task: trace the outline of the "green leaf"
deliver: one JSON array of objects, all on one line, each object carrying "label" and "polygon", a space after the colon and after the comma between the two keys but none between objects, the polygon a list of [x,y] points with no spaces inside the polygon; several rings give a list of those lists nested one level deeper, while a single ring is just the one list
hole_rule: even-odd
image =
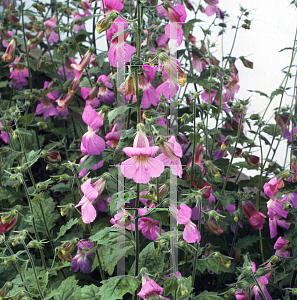
[{"label": "green leaf", "polygon": [[109,124],[111,124],[115,118],[116,118],[118,114],[121,115],[121,114],[125,114],[125,113],[128,108],[127,106],[122,106],[118,107],[114,109],[107,114],[109,122]]},{"label": "green leaf", "polygon": [[[158,256],[157,253],[157,249],[155,249],[154,242],[150,242],[141,252],[139,258],[139,269],[144,268],[144,267],[148,269],[149,273],[155,273],[159,272],[162,273],[165,265],[164,258],[165,258],[165,254],[160,252]],[[134,274],[135,276],[135,260],[132,265],[128,274],[133,276]]]},{"label": "green leaf", "polygon": [[213,194],[216,199],[221,201],[221,202],[223,206],[224,211],[225,210],[229,204],[235,204],[235,199],[230,193],[226,193],[222,194],[219,192],[218,191],[214,191]]},{"label": "green leaf", "polygon": [[74,225],[78,223],[79,219],[70,219],[66,224],[61,226],[60,229],[59,233],[58,233],[56,238],[55,241],[59,240],[58,239],[66,234],[67,230],[71,229]]},{"label": "green leaf", "polygon": [[123,296],[128,293],[133,295],[140,283],[140,281],[134,277],[130,276],[115,276],[101,282],[104,285],[102,285],[98,294],[99,295],[101,296],[101,300],[114,300],[123,299]]},{"label": "green leaf", "polygon": [[88,172],[92,166],[93,167],[96,163],[97,164],[103,159],[103,155],[102,153],[99,155],[90,155],[85,159],[81,165],[77,167],[77,171],[80,172],[84,167]]},{"label": "green leaf", "polygon": [[134,137],[135,132],[136,134],[136,129],[132,128],[131,129],[124,131],[121,136],[118,144],[117,149],[121,149],[127,147],[127,146],[131,146],[133,145]]},{"label": "green leaf", "polygon": [[78,288],[77,283],[79,281],[75,279],[75,276],[71,276],[64,280],[63,280],[61,284],[57,290],[60,294],[54,298],[57,300],[72,300],[74,299],[73,295]]},{"label": "green leaf", "polygon": [[247,162],[243,161],[244,162],[238,162],[233,164],[233,166],[236,166],[240,168],[245,168],[249,170],[257,170],[260,168],[255,166],[250,166]]},{"label": "green leaf", "polygon": [[76,290],[76,291],[73,295],[75,300],[98,300],[102,298],[98,295],[97,297],[97,295],[99,291],[101,289],[93,284],[92,285],[88,285]]},{"label": "green leaf", "polygon": [[269,97],[266,93],[256,90],[248,90],[249,92],[253,92],[257,93],[261,96],[263,96],[267,98],[269,98]]},{"label": "green leaf", "polygon": [[135,199],[136,199],[136,194],[134,190],[130,190],[125,192],[115,193],[112,197],[110,201],[109,208],[110,206],[110,211],[112,215],[116,214],[118,207],[117,209],[118,203],[118,199],[120,198],[125,199],[125,202],[126,204],[129,203],[130,200]]},{"label": "green leaf", "polygon": [[176,292],[178,289],[178,283],[177,278],[176,276],[172,276],[167,279],[166,280],[164,284],[164,292],[166,296],[169,296],[170,293],[174,298],[175,294],[175,290]]},{"label": "green leaf", "polygon": [[246,249],[246,248],[251,246],[259,240],[263,239],[262,238],[258,236],[254,235],[249,235],[239,239],[235,245],[234,248],[242,249]]},{"label": "green leaf", "polygon": [[56,295],[57,297],[60,293],[56,290],[49,290],[44,299],[44,300],[55,299],[56,299]]},{"label": "green leaf", "polygon": [[1,187],[0,185],[0,200],[6,200],[11,204],[17,200],[21,200],[22,198],[22,197],[21,193],[16,191],[16,189],[8,186],[9,187]]},{"label": "green leaf", "polygon": [[193,171],[194,177],[197,181],[197,187],[200,187],[203,182],[203,175],[201,167],[195,164],[194,163],[194,167]]},{"label": "green leaf", "polygon": [[99,53],[95,60],[99,65],[99,67],[103,67],[102,66],[104,62],[105,58],[107,58],[108,54],[108,51],[101,51],[103,52]]},{"label": "green leaf", "polygon": [[[52,198],[46,198],[44,202],[40,202],[40,204],[41,205],[36,204],[33,209],[34,209],[34,213],[36,225],[38,231],[44,233],[46,233],[45,224],[44,226],[43,216],[40,208],[40,205],[42,206],[44,212],[45,218],[49,231],[55,226],[56,221],[59,216],[59,214],[55,212],[55,208],[56,204],[53,200]],[[31,228],[31,232],[33,232],[33,228]]]},{"label": "green leaf", "polygon": [[188,36],[191,31],[193,31],[195,23],[202,22],[203,22],[202,20],[198,19],[191,19],[191,20],[187,22],[182,25],[183,30],[183,34],[186,39],[188,39]]},{"label": "green leaf", "polygon": [[211,292],[205,291],[203,292],[194,298],[194,300],[222,300],[225,298],[223,298],[217,295],[219,294],[215,292]]},{"label": "green leaf", "polygon": [[35,151],[33,150],[28,153],[27,154],[27,158],[28,162],[27,167],[31,167],[39,158],[41,150]]},{"label": "green leaf", "polygon": [[10,83],[9,81],[0,81],[0,88],[4,88],[8,86],[7,85],[11,84]]},{"label": "green leaf", "polygon": [[161,222],[166,225],[169,225],[169,211],[167,210],[154,209],[150,209],[146,214],[142,215],[142,217],[147,217],[153,219],[155,221]]},{"label": "green leaf", "polygon": [[70,190],[70,189],[69,185],[61,182],[61,183],[56,184],[51,187],[50,190],[52,190],[54,192],[58,192],[62,193]]},{"label": "green leaf", "polygon": [[213,256],[207,256],[209,257],[205,258],[198,259],[197,264],[197,270],[201,272],[202,273],[207,269],[217,274],[218,274],[219,271],[222,271],[228,273],[233,273],[234,271],[233,269],[229,268],[228,268],[222,264]]}]

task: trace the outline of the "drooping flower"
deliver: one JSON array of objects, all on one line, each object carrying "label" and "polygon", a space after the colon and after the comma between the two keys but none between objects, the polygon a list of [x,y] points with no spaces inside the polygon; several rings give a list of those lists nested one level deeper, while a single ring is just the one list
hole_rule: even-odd
[{"label": "drooping flower", "polygon": [[124,31],[128,26],[128,22],[121,17],[119,16],[115,20],[111,28],[107,30],[107,39],[112,42],[111,43],[110,48],[108,52],[108,56],[109,60],[111,66],[116,67],[122,68],[123,67],[125,62],[130,62],[131,60],[131,55],[136,52],[136,48],[125,42],[125,40],[128,35],[128,33],[123,33],[124,37],[123,38],[115,37],[112,41],[112,39],[115,34],[119,34],[119,30]]},{"label": "drooping flower", "polygon": [[[69,80],[75,76],[74,68],[71,65],[76,63],[75,59],[73,57],[69,58],[68,55],[65,55],[64,64],[64,69],[62,66],[58,71],[62,74],[62,75],[66,77],[66,80]],[[65,68],[65,73],[64,75],[64,70]]]},{"label": "drooping flower", "polygon": [[284,220],[280,220],[281,216],[274,216],[274,217],[269,219],[270,237],[273,238],[277,235],[277,226],[283,227],[283,228],[287,229],[289,228],[291,223],[284,222],[286,221]]},{"label": "drooping flower", "polygon": [[211,219],[205,224],[205,225],[207,229],[208,230],[215,234],[215,235],[220,236],[223,232],[223,231],[220,226],[217,222]]},{"label": "drooping flower", "polygon": [[200,232],[198,231],[197,227],[191,220],[192,213],[192,209],[182,202],[178,211],[177,221],[179,225],[180,224],[186,225],[185,226],[183,233],[183,237],[185,241],[189,243],[193,243],[195,242],[199,243],[201,238]]},{"label": "drooping flower", "polygon": [[109,77],[105,75],[100,75],[97,81],[97,83],[101,83],[101,86],[99,87],[98,96],[102,102],[109,104],[114,102],[115,101],[115,97],[114,92],[108,89],[109,88],[113,88],[113,86],[110,82],[110,78]]},{"label": "drooping flower", "polygon": [[267,183],[265,183],[263,187],[264,191],[264,192],[268,197],[273,198],[278,192],[280,188],[284,187],[284,183],[282,179],[282,177],[281,177],[277,180],[274,178],[273,178]]},{"label": "drooping flower", "polygon": [[7,63],[11,61],[12,57],[14,54],[16,47],[16,41],[14,37],[13,37],[9,44],[8,45],[4,54],[2,57],[2,60]]},{"label": "drooping flower", "polygon": [[87,241],[83,239],[81,239],[79,243],[78,241],[77,247],[78,245],[78,251],[75,257],[71,260],[71,264],[72,264],[71,268],[73,272],[77,272],[79,269],[82,273],[86,274],[90,274],[92,268],[91,261],[86,257],[93,255],[94,253],[95,252],[90,252],[86,254],[81,250],[84,250],[93,249],[94,245],[89,241]]},{"label": "drooping flower", "polygon": [[296,207],[297,209],[297,194],[295,193],[289,193],[285,195],[281,200],[284,202],[288,203],[292,203],[295,209]]},{"label": "drooping flower", "polygon": [[142,299],[147,300],[154,298],[158,299],[159,298],[160,298],[168,300],[171,300],[162,296],[161,296],[163,292],[164,289],[161,287],[153,280],[146,275],[144,275],[142,279],[142,287],[140,291],[137,295],[142,298]]},{"label": "drooping flower", "polygon": [[224,89],[226,90],[225,94],[223,96],[224,98],[224,102],[233,101],[235,96],[235,93],[238,93],[240,87],[238,84],[239,81],[238,72],[237,68],[232,63],[231,67],[232,69],[232,73],[230,77],[229,78],[229,83],[226,85],[224,85]]},{"label": "drooping flower", "polygon": [[0,221],[0,235],[6,234],[6,233],[14,227],[18,219],[18,214],[14,216],[10,221],[6,222],[5,221],[4,225],[2,221]]},{"label": "drooping flower", "polygon": [[115,123],[111,128],[112,128],[111,132],[108,133],[105,137],[107,141],[106,143],[112,148],[116,148],[118,145],[119,139],[120,141],[121,133],[118,131],[120,131],[120,127],[122,127],[119,123]]},{"label": "drooping flower", "polygon": [[[0,138],[6,143],[8,143],[8,137],[7,132],[6,132],[2,130],[0,130]],[[3,126],[0,120],[0,128]]]},{"label": "drooping flower", "polygon": [[[57,110],[56,109],[53,104],[54,100],[58,98],[59,94],[60,93],[56,90],[53,90],[45,95],[38,101],[42,102],[38,104],[36,108],[35,115],[43,114],[43,116],[44,120],[51,116],[55,116],[55,118],[58,114]],[[54,82],[51,83],[46,81],[44,83],[44,91],[45,91],[54,87]]]},{"label": "drooping flower", "polygon": [[286,250],[290,247],[291,247],[291,244],[289,244],[289,240],[285,239],[284,239],[281,237],[279,237],[276,242],[274,246],[274,248],[276,251],[275,255],[282,257],[290,258],[290,252]]},{"label": "drooping flower", "polygon": [[134,140],[133,147],[127,147],[123,149],[124,153],[130,157],[130,158],[121,163],[121,170],[124,176],[128,178],[132,178],[137,183],[148,183],[151,177],[159,177],[164,170],[164,166],[162,162],[157,158],[152,158],[160,148],[157,146],[149,147],[149,142],[143,130],[143,125],[139,123],[138,127],[138,131]]},{"label": "drooping flower", "polygon": [[182,150],[180,145],[176,140],[174,136],[171,136],[168,142],[164,140],[160,141],[160,149],[163,152],[156,157],[163,162],[164,166],[170,166],[171,170],[173,174],[179,176],[181,179],[182,175],[182,167],[180,159],[182,156]]},{"label": "drooping flower", "polygon": [[249,221],[252,227],[256,228],[254,229],[259,229],[259,230],[263,228],[263,225],[265,221],[266,216],[262,213],[256,210],[256,209],[252,203],[250,202],[248,202],[242,201],[242,207],[244,212],[249,219]]},{"label": "drooping flower", "polygon": [[[135,231],[135,223],[134,219],[133,221],[134,215],[133,213],[133,217],[128,211],[124,210],[123,211],[116,214],[114,216],[110,221],[113,225],[112,227],[115,227],[124,228],[128,230],[132,230]],[[138,230],[140,230],[140,227],[138,227]]]},{"label": "drooping flower", "polygon": [[57,26],[57,18],[55,14],[51,19],[44,22],[44,26],[49,26],[48,30],[47,28],[46,30],[46,34],[49,45],[53,44],[52,43],[52,42],[56,42],[55,43],[59,41],[59,35],[51,29],[54,28]]},{"label": "drooping flower", "polygon": [[12,31],[9,31],[5,32],[5,30],[1,28],[0,29],[0,41],[2,41],[2,45],[7,48],[9,44],[9,42],[7,42],[7,39],[11,38],[14,34]]},{"label": "drooping flower", "polygon": [[[102,167],[104,163],[104,160],[102,160],[90,168],[90,170],[96,170]],[[79,178],[83,177],[88,173],[87,169],[83,168],[79,174],[78,175]],[[89,155],[84,155],[86,156],[82,157],[79,163],[80,166],[83,162],[88,156]]]},{"label": "drooping flower", "polygon": [[90,10],[92,5],[86,0],[85,1],[81,1],[80,3],[82,8],[83,8],[84,12],[84,17],[87,16],[91,16],[92,14]]},{"label": "drooping flower", "polygon": [[284,205],[278,199],[274,198],[272,199],[271,199],[267,202],[268,214],[270,218],[274,218],[277,214],[278,215],[285,218],[287,217],[288,212],[283,209]]},{"label": "drooping flower", "polygon": [[207,7],[205,9],[205,13],[207,16],[211,16],[215,13],[216,13],[218,18],[222,19],[224,18],[224,14],[222,10],[216,5],[219,4],[219,0],[203,0],[208,4]]},{"label": "drooping flower", "polygon": [[98,98],[96,97],[99,89],[98,90],[98,86],[95,85],[92,89],[85,87],[81,88],[81,93],[84,100],[86,100],[87,104],[91,106],[92,108],[96,108],[99,104],[100,102]]},{"label": "drooping flower", "polygon": [[74,16],[73,20],[75,23],[75,25],[73,27],[73,31],[75,32],[79,32],[81,30],[85,30],[85,26],[83,22],[79,21],[79,20],[85,16],[81,15],[76,11],[74,11],[73,14]]},{"label": "drooping flower", "polygon": [[70,64],[72,65],[70,66],[74,68],[75,78],[76,79],[82,78],[81,77],[83,72],[88,65],[89,65],[92,54],[92,53],[89,49],[84,55],[81,60],[79,64],[74,64],[76,63]]},{"label": "drooping flower", "polygon": [[[147,239],[155,241],[158,239],[159,230],[158,221],[154,221],[154,220],[148,217],[141,217],[139,221],[139,229],[141,229],[142,233]],[[143,215],[147,213],[149,210],[145,208],[139,210],[139,215]],[[166,232],[162,229],[161,233],[165,233]]]},{"label": "drooping flower", "polygon": [[[25,65],[25,60],[24,55],[20,55],[22,56],[16,58],[13,63],[16,65],[10,65],[10,73],[11,71],[10,79],[13,79],[14,83],[14,87],[21,89],[28,84],[26,77],[30,77],[29,76],[28,68]],[[16,64],[19,62],[21,64]]]},{"label": "drooping flower", "polygon": [[83,121],[88,125],[88,132],[84,134],[82,138],[81,149],[83,155],[89,154],[98,155],[103,151],[105,150],[105,143],[103,139],[99,136],[96,134],[101,126],[103,125],[103,120],[98,115],[94,109],[89,105],[86,105],[82,117]]}]

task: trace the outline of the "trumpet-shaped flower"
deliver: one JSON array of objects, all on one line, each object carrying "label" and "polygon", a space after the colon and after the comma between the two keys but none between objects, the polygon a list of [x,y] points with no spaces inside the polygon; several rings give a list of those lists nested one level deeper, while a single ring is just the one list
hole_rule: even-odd
[{"label": "trumpet-shaped flower", "polygon": [[130,158],[121,163],[121,170],[124,176],[128,178],[132,178],[137,183],[148,183],[151,177],[159,177],[164,170],[164,166],[162,162],[157,158],[152,157],[158,152],[159,148],[158,146],[149,147],[149,142],[144,132],[140,129],[137,134],[134,140],[133,147],[127,147],[123,149],[124,153]]},{"label": "trumpet-shaped flower", "polygon": [[271,219],[271,218],[269,219],[270,237],[273,238],[277,235],[277,226],[284,227],[282,228],[288,229],[290,227],[290,223],[285,222],[285,220],[280,220],[281,216],[275,216],[275,217]]},{"label": "trumpet-shaped flower", "polygon": [[28,68],[24,66],[25,62],[25,60],[23,56],[21,54],[21,56],[16,58],[13,63],[22,63],[22,65],[10,65],[10,70],[11,74],[10,79],[13,79],[14,81],[14,86],[17,88],[21,89],[28,84],[26,77],[30,77],[29,76]]},{"label": "trumpet-shaped flower", "polygon": [[95,133],[99,132],[98,131],[99,127],[103,125],[103,121],[98,115],[94,109],[89,105],[86,105],[82,117],[83,121],[88,125],[88,132],[84,134],[82,138],[81,149],[83,155],[89,154],[98,155],[103,151],[105,150],[105,143],[103,139]]},{"label": "trumpet-shaped flower", "polygon": [[162,152],[161,154],[157,156],[158,159],[162,161],[165,166],[170,166],[173,174],[179,176],[181,179],[182,175],[182,167],[180,159],[182,156],[182,150],[180,145],[176,140],[174,136],[172,136],[168,141],[160,142],[160,148]]},{"label": "trumpet-shaped flower", "polygon": [[92,243],[83,239],[81,239],[81,240],[77,245],[78,247],[78,251],[75,257],[71,260],[71,264],[72,264],[71,268],[73,272],[77,272],[79,269],[82,273],[86,274],[90,274],[92,268],[91,261],[86,257],[93,255],[94,253],[95,252],[90,252],[86,254],[81,250],[84,250],[91,249],[94,247]]},{"label": "trumpet-shaped flower", "polygon": [[278,192],[280,188],[284,187],[284,183],[282,179],[282,177],[281,177],[277,180],[274,178],[273,178],[267,183],[265,183],[263,187],[264,191],[264,192],[268,197],[273,198]]},{"label": "trumpet-shaped flower", "polygon": [[168,300],[171,300],[162,296],[161,296],[163,292],[164,289],[161,287],[153,280],[146,275],[144,275],[142,279],[142,288],[138,294],[137,295],[143,299],[146,300],[148,300],[153,298],[158,299],[160,298]]},{"label": "trumpet-shaped flower", "polygon": [[266,216],[262,213],[256,210],[256,209],[252,203],[243,201],[242,203],[242,207],[244,212],[249,219],[251,226],[259,230],[263,228],[263,225],[265,221]]},{"label": "trumpet-shaped flower", "polygon": [[284,239],[281,237],[279,237],[276,242],[274,246],[274,248],[276,251],[275,255],[282,257],[290,258],[290,252],[286,250],[290,247],[291,247],[291,244],[289,244],[289,240]]},{"label": "trumpet-shaped flower", "polygon": [[196,226],[191,220],[192,213],[192,209],[185,204],[181,202],[180,207],[180,208],[178,212],[177,221],[180,225],[181,224],[185,225],[185,228],[183,232],[183,237],[185,241],[189,243],[193,243],[197,241],[197,243],[199,243],[201,238],[200,232],[198,230]]},{"label": "trumpet-shaped flower", "polygon": [[97,81],[101,83],[101,85],[98,92],[98,96],[102,102],[109,104],[114,102],[115,101],[115,97],[114,92],[108,89],[109,88],[113,88],[113,86],[110,82],[110,81],[109,77],[105,75],[100,75]]}]

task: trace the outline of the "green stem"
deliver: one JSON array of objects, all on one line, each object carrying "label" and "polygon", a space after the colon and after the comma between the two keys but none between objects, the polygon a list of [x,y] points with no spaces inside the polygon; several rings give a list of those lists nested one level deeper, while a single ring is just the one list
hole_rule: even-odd
[{"label": "green stem", "polygon": [[31,76],[30,65],[28,51],[26,39],[25,35],[25,31],[24,12],[23,1],[21,0],[21,6],[22,22],[22,30],[23,34],[24,44],[26,55],[28,67],[29,83],[30,89],[31,94],[32,92],[32,83]]},{"label": "green stem", "polygon": [[44,299],[43,292],[42,294],[41,288],[39,284],[39,280],[37,275],[35,267],[34,262],[30,253],[25,243],[24,242],[23,240],[22,243],[28,256],[31,263],[31,264],[33,271],[37,287],[40,295],[42,299]]},{"label": "green stem", "polygon": [[[191,162],[190,180],[190,191],[192,191],[193,183],[193,176],[194,160],[196,148],[196,97],[194,98],[193,109],[193,146]],[[189,204],[191,209],[191,198]],[[199,188],[198,185],[197,188]]]},{"label": "green stem", "polygon": [[[136,206],[135,215],[135,254],[135,276],[138,276],[139,272],[139,239],[138,220],[138,215],[139,199],[140,185],[138,182],[136,185],[137,190],[136,193],[136,199],[135,208]],[[136,295],[137,290],[134,296],[134,300],[137,300],[138,298],[137,293]]]},{"label": "green stem", "polygon": [[[225,190],[227,184],[228,178],[231,168],[234,156],[235,156],[236,151],[236,147],[239,139],[241,126],[242,120],[242,113],[240,116],[240,121],[239,123],[237,135],[235,144],[231,159],[230,160],[227,171],[223,187],[221,191],[221,194],[223,194]],[[219,199],[214,209],[214,210],[218,210],[217,209],[220,203],[220,201]]]}]

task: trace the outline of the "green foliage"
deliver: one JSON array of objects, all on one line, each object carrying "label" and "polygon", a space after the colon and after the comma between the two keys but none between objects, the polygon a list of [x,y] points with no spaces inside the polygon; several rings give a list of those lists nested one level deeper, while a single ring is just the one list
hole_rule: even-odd
[{"label": "green foliage", "polygon": [[100,289],[100,288],[92,284],[93,285],[88,285],[81,288],[77,289],[75,293],[73,294],[74,300],[99,300],[102,298],[98,295],[97,295]]},{"label": "green foliage", "polygon": [[232,267],[228,268],[221,263],[220,263],[218,259],[217,259],[213,256],[209,256],[206,258],[202,258],[197,260],[197,270],[203,273],[206,269],[217,274],[220,271],[228,273],[233,273],[234,271]]},{"label": "green foliage", "polygon": [[58,239],[66,234],[67,230],[71,229],[72,227],[78,223],[79,219],[70,219],[66,224],[61,226],[59,231],[55,240],[57,241]]},{"label": "green foliage", "polygon": [[74,295],[77,289],[79,289],[78,285],[77,284],[78,280],[75,279],[75,276],[71,276],[62,281],[61,285],[59,286],[57,290],[59,293],[59,295],[55,296],[55,299],[60,300],[75,300]]},{"label": "green foliage", "polygon": [[98,294],[99,295],[101,296],[101,300],[114,300],[123,299],[123,296],[128,293],[133,295],[140,283],[140,281],[134,277],[130,276],[117,276],[107,279],[109,280],[104,280],[102,281],[102,285]]},{"label": "green foliage", "polygon": [[219,294],[215,292],[211,292],[205,291],[203,292],[194,298],[196,300],[220,300],[225,299],[223,298],[217,295]]},{"label": "green foliage", "polygon": [[253,235],[249,235],[239,239],[235,245],[235,248],[242,249],[246,249],[246,248],[251,246],[258,241],[262,239],[258,236]]}]

